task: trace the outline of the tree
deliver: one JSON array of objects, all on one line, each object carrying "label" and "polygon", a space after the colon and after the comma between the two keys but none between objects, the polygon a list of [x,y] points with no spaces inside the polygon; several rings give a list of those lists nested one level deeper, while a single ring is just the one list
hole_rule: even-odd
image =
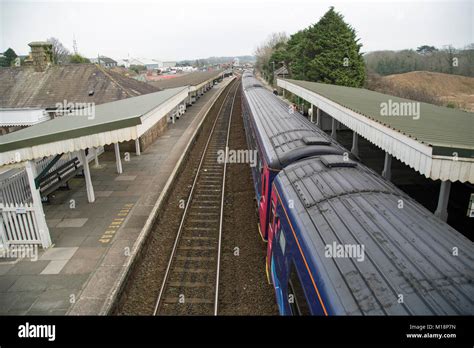
[{"label": "tree", "polygon": [[428,55],[434,52],[438,51],[435,46],[421,45],[423,46],[419,46],[416,51],[420,54],[423,55]]},{"label": "tree", "polygon": [[474,45],[472,44],[458,50],[451,45],[446,46],[442,49],[438,49],[432,50],[432,45],[427,49],[422,46],[418,47],[416,51],[410,49],[398,51],[376,51],[365,54],[364,57],[367,69],[381,75],[387,75],[403,73],[414,71],[429,71],[443,73],[457,74],[465,76],[474,76]]},{"label": "tree", "polygon": [[3,53],[4,58],[3,56],[1,60],[0,61],[0,65],[4,67],[8,67],[12,66],[14,62],[17,57],[17,55],[13,49],[9,48]]},{"label": "tree", "polygon": [[359,87],[363,86],[365,78],[365,67],[363,58],[360,52],[361,45],[356,37],[355,31],[351,26],[344,22],[343,16],[335,11],[332,6],[317,24],[307,30],[303,38],[304,55],[299,57],[293,57],[297,60],[303,60],[301,64],[304,70],[301,72],[307,80],[346,86]]},{"label": "tree", "polygon": [[145,71],[146,69],[146,67],[142,65],[130,65],[129,69],[135,72],[136,74],[140,74],[141,71]]},{"label": "tree", "polygon": [[68,63],[70,59],[71,53],[57,38],[52,37],[46,40],[53,45],[52,49],[53,57],[53,63],[56,64],[64,64]]},{"label": "tree", "polygon": [[445,57],[448,68],[448,72],[453,75],[454,69],[454,68],[458,66],[458,59],[455,55],[457,51],[456,50],[452,45],[447,45],[443,50],[445,54]]},{"label": "tree", "polygon": [[256,62],[255,64],[257,69],[262,73],[267,80],[271,81],[273,78],[273,64],[272,55],[276,49],[284,49],[285,42],[289,40],[285,32],[280,32],[278,33],[273,33],[259,46],[255,49]]},{"label": "tree", "polygon": [[359,87],[363,86],[365,78],[365,64],[360,50],[362,46],[356,36],[355,30],[345,22],[342,15],[337,13],[332,6],[321,19],[315,24],[292,35],[289,40],[269,40],[257,49],[256,53],[257,59],[257,69],[263,72],[273,72],[273,61],[276,69],[284,64],[289,70],[290,76],[295,79],[299,79],[348,86]]},{"label": "tree", "polygon": [[84,57],[79,54],[74,54],[70,56],[70,58],[69,62],[73,64],[79,64],[86,63],[90,63],[90,60]]}]

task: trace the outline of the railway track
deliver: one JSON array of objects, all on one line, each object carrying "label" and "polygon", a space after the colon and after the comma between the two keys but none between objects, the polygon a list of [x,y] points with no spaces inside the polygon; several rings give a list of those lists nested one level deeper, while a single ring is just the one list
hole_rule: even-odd
[{"label": "railway track", "polygon": [[219,150],[225,151],[228,145],[233,108],[240,81],[235,81],[227,93],[224,101],[220,108],[201,157],[184,210],[176,236],[163,281],[153,311],[153,315],[217,315],[218,311],[220,265],[223,216],[226,173],[226,163],[218,163],[217,156]]}]

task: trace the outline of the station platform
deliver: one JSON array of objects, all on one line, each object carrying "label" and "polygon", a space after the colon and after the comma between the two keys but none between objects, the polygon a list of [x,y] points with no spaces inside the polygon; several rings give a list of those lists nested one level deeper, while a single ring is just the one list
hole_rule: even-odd
[{"label": "station platform", "polygon": [[37,256],[32,259],[0,259],[0,315],[90,315],[105,314],[120,281],[124,275],[137,244],[143,236],[142,230],[174,170],[206,112],[228,81],[214,87],[200,98],[175,124],[169,124],[167,130],[140,156],[130,153],[128,157],[122,151],[123,174],[117,174],[114,152],[106,152],[99,157],[99,166],[90,165],[96,198],[95,203],[88,203],[84,178],[75,178],[70,181],[70,191],[56,191],[49,204],[45,204],[44,208],[53,246],[44,250],[39,247]]}]

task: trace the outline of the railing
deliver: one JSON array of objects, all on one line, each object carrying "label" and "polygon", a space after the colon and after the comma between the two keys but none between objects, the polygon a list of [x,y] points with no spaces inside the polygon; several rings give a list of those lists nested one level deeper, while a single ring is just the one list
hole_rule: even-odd
[{"label": "railing", "polygon": [[[21,169],[9,177],[0,181],[0,248],[14,244],[39,244],[45,246],[49,244],[42,241],[49,239],[42,235],[46,231],[41,231],[38,227],[38,222],[35,216],[35,208],[32,201],[32,195],[27,174],[25,169]],[[43,181],[41,185],[41,193],[44,194],[54,189],[58,182],[57,177],[61,182],[61,178],[70,178],[77,169],[80,164],[73,154],[66,154],[51,167],[43,177]],[[37,173],[41,173],[47,166],[54,157],[49,157],[36,161],[36,169]],[[91,150],[86,158],[88,162],[92,161],[95,156],[95,150]],[[98,149],[98,155],[104,152],[103,146]]]},{"label": "railing", "polygon": [[18,204],[23,203],[31,203],[31,192],[27,176],[25,170],[22,170],[5,179],[0,182],[0,203],[14,203]]},{"label": "railing", "polygon": [[0,243],[7,246],[14,244],[37,244],[42,245],[42,237],[35,217],[33,204],[0,204]]},{"label": "railing", "polygon": [[[20,204],[31,203],[31,192],[29,186],[28,179],[25,170],[22,169],[6,179],[0,181],[0,203],[15,203]],[[74,157],[70,154],[66,154],[63,158],[57,161],[50,169],[47,173],[52,173],[65,164]],[[41,173],[43,170],[54,157],[47,157],[36,162],[36,167],[37,173]],[[95,156],[95,150],[91,150],[87,156],[89,162],[93,160]],[[97,155],[104,153],[104,147],[99,147]],[[47,187],[42,187],[44,191]]]}]

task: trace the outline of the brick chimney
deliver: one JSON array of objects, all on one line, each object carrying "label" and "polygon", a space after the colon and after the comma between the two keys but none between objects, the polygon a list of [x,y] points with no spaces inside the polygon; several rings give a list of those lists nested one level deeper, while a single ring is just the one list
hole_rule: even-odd
[{"label": "brick chimney", "polygon": [[48,42],[32,42],[28,44],[31,48],[31,52],[27,62],[24,63],[31,64],[37,72],[41,72],[45,71],[48,66],[51,65],[53,61],[52,56],[52,44]]}]

